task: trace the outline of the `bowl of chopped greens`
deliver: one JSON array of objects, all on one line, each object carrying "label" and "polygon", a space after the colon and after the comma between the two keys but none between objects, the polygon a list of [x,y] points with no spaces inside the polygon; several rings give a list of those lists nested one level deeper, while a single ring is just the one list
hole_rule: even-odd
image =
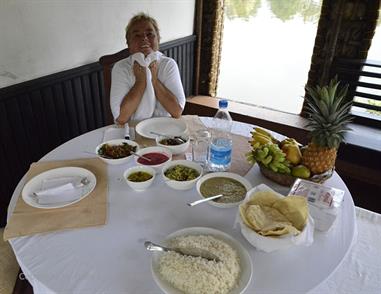
[{"label": "bowl of chopped greens", "polygon": [[122,139],[117,139],[113,140],[107,141],[100,144],[96,147],[95,152],[101,160],[111,165],[117,165],[126,163],[139,148],[139,145],[135,142],[130,140]]},{"label": "bowl of chopped greens", "polygon": [[198,179],[200,179],[202,175],[203,169],[199,164],[191,161],[185,160],[177,160],[166,163],[163,167],[162,171],[162,175],[164,179],[166,184],[170,187],[177,190],[186,190],[190,189],[194,186]]},{"label": "bowl of chopped greens", "polygon": [[153,182],[155,177],[156,172],[153,168],[146,166],[135,166],[128,169],[124,172],[124,178],[129,186],[133,189],[137,191],[143,191],[149,187]]}]

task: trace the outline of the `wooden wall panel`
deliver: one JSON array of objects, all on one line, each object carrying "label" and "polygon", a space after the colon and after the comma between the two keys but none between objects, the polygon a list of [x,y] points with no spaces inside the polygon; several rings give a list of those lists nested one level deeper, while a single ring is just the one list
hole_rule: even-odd
[{"label": "wooden wall panel", "polygon": [[194,94],[194,66],[195,58],[194,54],[195,50],[194,46],[195,46],[196,36],[189,36],[184,38],[168,42],[160,45],[160,51],[167,56],[173,58],[178,64],[182,82],[184,87],[185,96],[187,97]]}]

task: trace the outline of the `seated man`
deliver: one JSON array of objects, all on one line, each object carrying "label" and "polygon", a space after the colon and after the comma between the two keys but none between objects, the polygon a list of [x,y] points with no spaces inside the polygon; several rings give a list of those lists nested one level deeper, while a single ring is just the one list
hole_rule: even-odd
[{"label": "seated man", "polygon": [[139,13],[132,18],[126,28],[126,38],[130,56],[116,63],[113,68],[112,73],[112,79],[110,97],[110,102],[111,108],[115,122],[120,125],[126,124],[129,120],[141,120],[155,116],[171,116],[175,118],[180,117],[185,105],[185,97],[177,64],[172,58],[167,57],[157,50],[160,38],[159,31],[156,20],[149,16],[143,13]]}]

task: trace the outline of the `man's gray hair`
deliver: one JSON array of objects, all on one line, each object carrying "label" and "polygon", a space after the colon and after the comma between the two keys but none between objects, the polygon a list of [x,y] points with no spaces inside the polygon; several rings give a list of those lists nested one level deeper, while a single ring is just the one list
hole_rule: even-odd
[{"label": "man's gray hair", "polygon": [[142,21],[146,21],[150,22],[153,26],[155,30],[156,34],[158,38],[158,42],[160,42],[160,34],[157,22],[154,18],[145,13],[141,12],[131,18],[125,30],[126,30],[126,40],[128,41],[129,34],[131,33],[130,29],[131,31],[132,26],[138,22]]}]

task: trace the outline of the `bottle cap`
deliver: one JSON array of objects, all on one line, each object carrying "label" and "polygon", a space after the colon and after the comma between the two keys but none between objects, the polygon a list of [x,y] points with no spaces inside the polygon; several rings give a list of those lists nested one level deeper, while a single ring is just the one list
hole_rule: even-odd
[{"label": "bottle cap", "polygon": [[219,102],[219,108],[227,108],[228,106],[228,101],[225,99],[221,99]]}]

